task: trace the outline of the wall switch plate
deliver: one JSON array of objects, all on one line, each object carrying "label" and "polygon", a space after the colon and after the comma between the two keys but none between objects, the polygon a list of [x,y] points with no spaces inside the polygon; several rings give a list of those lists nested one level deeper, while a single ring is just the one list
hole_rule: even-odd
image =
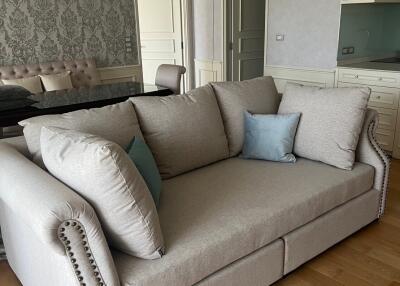
[{"label": "wall switch plate", "polygon": [[276,34],[276,41],[284,41],[285,37],[285,35],[281,34]]},{"label": "wall switch plate", "polygon": [[342,49],[342,55],[347,55],[356,53],[355,52],[355,47],[345,47],[343,48]]}]

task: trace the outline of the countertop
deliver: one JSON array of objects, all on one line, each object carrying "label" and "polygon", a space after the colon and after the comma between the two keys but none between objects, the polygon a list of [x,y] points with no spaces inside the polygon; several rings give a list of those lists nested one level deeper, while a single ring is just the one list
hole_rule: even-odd
[{"label": "countertop", "polygon": [[375,62],[368,61],[364,62],[347,64],[338,64],[339,69],[340,68],[352,68],[361,69],[376,70],[387,71],[400,72],[400,64],[398,63],[389,63]]}]

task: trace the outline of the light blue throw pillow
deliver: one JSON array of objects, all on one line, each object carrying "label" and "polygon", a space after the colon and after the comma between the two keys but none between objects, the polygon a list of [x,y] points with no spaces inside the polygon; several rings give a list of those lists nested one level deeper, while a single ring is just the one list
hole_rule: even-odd
[{"label": "light blue throw pillow", "polygon": [[156,163],[152,153],[148,146],[142,139],[135,137],[127,148],[127,152],[130,158],[134,163],[136,167],[146,183],[156,205],[158,208],[162,185],[162,180]]},{"label": "light blue throw pillow", "polygon": [[247,159],[256,159],[281,162],[288,162],[292,163],[296,162],[296,157],[292,154],[295,136],[300,118],[300,113],[276,115],[253,115],[248,112],[245,112],[245,140],[241,157]]}]

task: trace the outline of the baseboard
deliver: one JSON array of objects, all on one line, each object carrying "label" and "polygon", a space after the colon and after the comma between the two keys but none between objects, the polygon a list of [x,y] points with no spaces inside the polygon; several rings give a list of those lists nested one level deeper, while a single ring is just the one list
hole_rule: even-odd
[{"label": "baseboard", "polygon": [[113,67],[99,68],[97,69],[100,77],[101,82],[105,84],[110,83],[122,82],[133,81],[142,82],[142,66],[140,65],[131,65],[127,66],[121,66]]},{"label": "baseboard", "polygon": [[335,80],[336,70],[309,69],[307,68],[294,68],[290,67],[274,66],[266,65],[264,68],[264,75],[273,77],[278,90],[281,94],[284,92],[286,84],[289,82],[297,83],[305,85],[313,86],[328,87],[335,87]]},{"label": "baseboard", "polygon": [[210,82],[216,82],[223,81],[224,76],[223,71],[223,62],[221,61],[203,60],[196,59],[194,60],[195,64],[195,79],[196,87],[199,87],[207,84]]}]

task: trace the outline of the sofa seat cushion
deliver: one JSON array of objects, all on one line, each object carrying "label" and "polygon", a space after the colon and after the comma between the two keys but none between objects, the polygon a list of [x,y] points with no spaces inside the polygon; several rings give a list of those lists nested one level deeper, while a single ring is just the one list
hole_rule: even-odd
[{"label": "sofa seat cushion", "polygon": [[231,158],[171,179],[164,182],[159,209],[159,216],[166,247],[166,254],[162,259],[155,261],[145,261],[115,252],[114,258],[122,285],[191,285],[220,269],[318,217],[339,205],[371,189],[373,182],[374,169],[368,165],[356,163],[353,171],[346,171],[317,162],[300,158],[296,164],[288,164]]}]

